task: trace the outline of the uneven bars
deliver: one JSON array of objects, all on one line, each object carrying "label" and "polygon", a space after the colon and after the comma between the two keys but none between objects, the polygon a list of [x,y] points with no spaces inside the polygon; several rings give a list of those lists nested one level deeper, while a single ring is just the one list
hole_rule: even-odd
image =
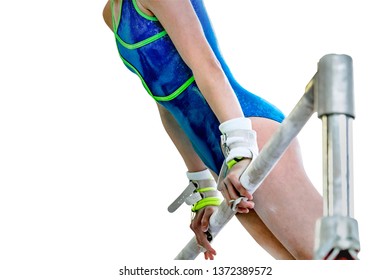
[{"label": "uneven bars", "polygon": [[[291,112],[285,119],[271,138],[260,151],[258,156],[253,160],[241,177],[240,180],[243,185],[250,193],[254,193],[268,175],[284,153],[292,141],[298,134],[313,114],[314,112],[314,77],[306,87],[305,93]],[[209,233],[213,240],[222,229],[236,213],[227,204],[225,200],[221,204],[210,218]],[[202,252],[200,246],[198,245],[195,237],[193,237],[176,257],[175,260],[193,260]]]}]

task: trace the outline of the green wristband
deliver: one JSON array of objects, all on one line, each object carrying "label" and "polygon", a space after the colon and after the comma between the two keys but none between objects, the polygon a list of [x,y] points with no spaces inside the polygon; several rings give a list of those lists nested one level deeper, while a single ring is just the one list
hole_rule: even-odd
[{"label": "green wristband", "polygon": [[243,159],[243,157],[237,157],[235,158],[234,158],[231,160],[227,162],[228,169],[230,169],[237,163]]},{"label": "green wristband", "polygon": [[216,197],[208,197],[201,200],[194,204],[191,210],[193,211],[191,212],[196,212],[205,207],[210,206],[218,206],[220,205],[222,201],[220,198]]}]

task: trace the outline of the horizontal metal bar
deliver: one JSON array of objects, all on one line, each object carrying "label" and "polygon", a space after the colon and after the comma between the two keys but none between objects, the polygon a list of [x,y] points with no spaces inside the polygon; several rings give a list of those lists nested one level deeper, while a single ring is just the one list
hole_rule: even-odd
[{"label": "horizontal metal bar", "polygon": [[[240,180],[244,187],[252,194],[257,189],[279,160],[292,141],[297,135],[314,113],[314,92],[312,80],[308,85],[305,93],[292,111],[281,124],[278,129],[271,138],[261,150],[258,156],[251,163],[241,177]],[[216,236],[235,214],[224,200],[211,217],[210,220],[209,232],[214,240]],[[196,241],[194,236],[177,256],[175,260],[193,260],[202,252]]]}]

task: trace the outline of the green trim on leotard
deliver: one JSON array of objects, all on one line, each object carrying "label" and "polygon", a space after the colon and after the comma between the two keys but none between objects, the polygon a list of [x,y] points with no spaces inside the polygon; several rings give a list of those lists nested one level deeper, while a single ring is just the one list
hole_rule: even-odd
[{"label": "green trim on leotard", "polygon": [[131,50],[139,48],[151,43],[159,39],[167,34],[168,33],[164,30],[159,33],[152,36],[148,38],[134,44],[130,44],[123,41],[117,33],[115,33],[115,36],[123,47],[124,47]]},{"label": "green trim on leotard", "polygon": [[167,96],[155,96],[149,88],[147,84],[138,70],[130,63],[124,58],[121,55],[120,57],[125,65],[129,67],[133,72],[137,74],[137,75],[140,79],[144,87],[150,96],[156,101],[162,101],[160,102],[168,101],[172,100],[182,93],[185,89],[187,89],[190,84],[194,82],[194,76],[191,77],[172,93]]},{"label": "green trim on leotard", "polygon": [[[123,1],[120,1],[120,4],[118,18],[118,22],[116,21],[114,7],[114,2],[115,1],[111,0],[111,6],[112,18],[113,26],[115,37],[120,43],[120,44],[126,48],[131,50],[139,48],[144,46],[157,40],[161,38],[167,34],[168,33],[164,30],[155,35],[136,43],[132,44],[130,44],[122,40],[122,39],[117,33],[121,18]],[[147,15],[140,10],[136,2],[136,0],[132,0],[132,2],[137,12],[143,17],[149,20],[154,21],[158,21],[157,17],[149,16]]]},{"label": "green trim on leotard", "polygon": [[[115,1],[111,0],[111,7],[113,26],[115,37],[118,43],[124,47],[128,49],[133,50],[140,48],[153,42],[167,35],[167,32],[164,30],[154,35],[139,42],[132,44],[123,41],[121,37],[117,33],[121,18],[122,12],[122,7],[123,1],[120,1],[120,4],[118,17],[118,21],[116,21],[114,7],[114,2]],[[186,90],[190,84],[194,82],[194,76],[192,76],[186,81],[177,89],[172,93],[166,96],[155,96],[152,92],[143,78],[140,72],[130,63],[122,56],[120,56],[125,65],[131,69],[140,78],[142,83],[144,87],[148,93],[155,101],[159,101],[163,102],[172,100]],[[136,0],[132,0],[132,3],[138,14],[148,20],[154,21],[158,21],[157,17],[147,15],[141,11],[136,2]]]},{"label": "green trim on leotard", "polygon": [[117,35],[117,29],[120,23],[121,16],[122,12],[122,7],[123,1],[120,1],[120,4],[118,18],[118,22],[116,21],[114,7],[114,0],[111,0],[110,3],[112,18],[112,24],[113,26],[114,34]]}]

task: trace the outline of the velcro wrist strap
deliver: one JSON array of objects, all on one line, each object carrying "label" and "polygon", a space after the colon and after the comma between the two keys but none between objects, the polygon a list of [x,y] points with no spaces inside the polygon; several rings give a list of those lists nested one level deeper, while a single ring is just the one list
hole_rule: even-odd
[{"label": "velcro wrist strap", "polygon": [[201,200],[194,204],[191,210],[193,211],[191,212],[196,212],[200,210],[205,207],[210,206],[218,206],[220,205],[222,200],[220,198],[216,197],[208,197]]},{"label": "velcro wrist strap", "polygon": [[200,196],[200,199],[194,203],[193,204],[191,211],[196,212],[203,208],[207,206],[216,206],[220,205],[221,201],[222,201],[219,196],[219,193],[216,186],[216,182],[213,180],[201,180],[197,181],[192,181],[197,187],[195,191],[194,195]]},{"label": "velcro wrist strap", "polygon": [[219,128],[222,134],[221,137],[221,146],[223,153],[225,157],[225,162],[228,168],[229,169],[233,167],[236,163],[244,158],[249,158],[251,159],[257,156],[258,154],[257,138],[256,131],[252,130],[251,120],[247,118],[238,118],[227,121],[221,124]]},{"label": "velcro wrist strap", "polygon": [[247,158],[254,159],[258,154],[258,150],[256,132],[253,130],[235,130],[237,131],[232,131],[221,135],[221,145],[222,151],[225,157],[225,160],[227,164],[234,160],[237,162],[238,159]]},{"label": "velcro wrist strap", "polygon": [[219,197],[219,193],[216,187],[216,183],[209,170],[207,168],[206,170],[197,172],[187,172],[187,177],[190,181],[189,185],[186,188],[178,197],[168,208],[168,211],[172,213],[178,209],[184,202],[188,205],[193,205],[192,211],[195,212],[207,206],[216,206],[220,204],[221,200]]},{"label": "velcro wrist strap", "polygon": [[245,158],[243,157],[236,157],[228,161],[226,161],[226,166],[227,164],[228,169],[230,169],[237,163],[243,159]]},{"label": "velcro wrist strap", "polygon": [[197,189],[195,188],[194,192],[185,199],[185,203],[188,205],[192,205],[196,203],[202,199],[202,197],[200,193],[195,191]]}]

